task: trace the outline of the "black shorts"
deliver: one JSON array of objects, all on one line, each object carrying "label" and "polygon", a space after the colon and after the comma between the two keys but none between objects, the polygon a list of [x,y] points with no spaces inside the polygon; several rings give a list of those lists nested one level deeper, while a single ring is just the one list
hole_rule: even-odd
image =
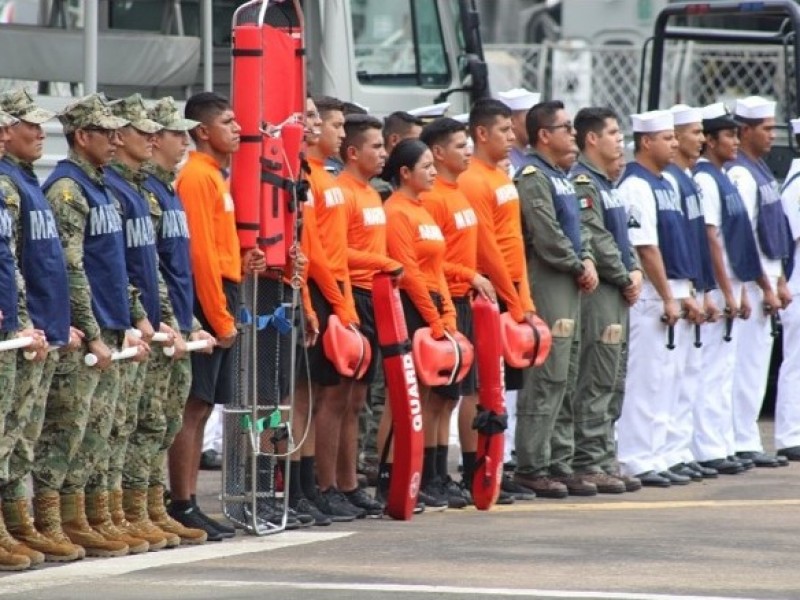
[{"label": "black shorts", "polygon": [[308,285],[312,305],[317,316],[319,324],[319,334],[317,343],[300,354],[298,377],[308,377],[311,382],[322,386],[334,386],[341,383],[342,378],[331,361],[325,355],[323,343],[323,337],[327,329],[329,317],[334,313],[331,305],[324,296],[316,282],[309,278]]},{"label": "black shorts", "polygon": [[[475,394],[477,387],[476,367],[474,361],[468,372],[460,383],[435,388],[437,393],[446,398],[457,402],[461,396],[470,396]],[[458,297],[453,297],[453,303],[456,311],[457,323],[457,329],[461,333],[474,345],[474,329],[473,316],[470,296]]]},{"label": "black shorts", "polygon": [[[210,404],[226,404],[232,402],[234,397],[236,372],[234,362],[235,346],[230,348],[215,347],[210,355],[198,352],[191,353],[192,377],[190,396]],[[228,280],[222,281],[228,311],[233,315],[237,314],[239,303],[239,284]],[[203,327],[207,331],[216,333],[204,315],[195,293],[195,314]]]},{"label": "black shorts", "polygon": [[360,322],[360,330],[370,343],[372,352],[371,360],[364,377],[358,381],[369,385],[374,381],[378,362],[381,358],[375,321],[373,299],[371,290],[353,287],[352,289],[356,311]]},{"label": "black shorts", "polygon": [[[506,391],[520,390],[523,386],[523,370],[506,365],[505,364],[504,373],[505,373],[504,380]],[[502,299],[498,297],[498,305],[501,313],[507,311],[507,306]]]}]

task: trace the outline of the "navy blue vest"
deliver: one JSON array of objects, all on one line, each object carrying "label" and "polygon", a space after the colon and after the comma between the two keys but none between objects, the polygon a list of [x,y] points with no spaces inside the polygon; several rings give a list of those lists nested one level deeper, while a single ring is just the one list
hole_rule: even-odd
[{"label": "navy blue vest", "polygon": [[791,237],[788,233],[786,226],[786,219],[783,212],[778,183],[762,160],[754,161],[740,151],[735,160],[726,164],[726,169],[736,166],[743,166],[751,173],[756,182],[758,193],[758,207],[757,232],[761,250],[767,258],[775,260],[784,260],[788,258],[792,250]]},{"label": "navy blue vest", "polygon": [[105,179],[107,186],[120,203],[122,215],[126,251],[125,251],[127,271],[130,282],[140,291],[140,299],[150,322],[157,329],[161,321],[158,282],[158,258],[155,235],[148,201],[113,168],[106,168]]},{"label": "navy blue vest", "polygon": [[718,168],[708,161],[699,161],[694,168],[696,173],[703,172],[711,176],[716,183],[720,199],[721,213],[721,229],[730,266],[737,279],[744,282],[755,281],[762,273],[755,237],[752,230],[750,219],[743,201],[736,187],[726,175]]},{"label": "navy blue vest", "polygon": [[668,279],[678,280],[685,279],[695,279],[695,264],[691,256],[691,234],[688,223],[682,211],[680,200],[671,184],[662,177],[656,175],[635,161],[627,164],[623,177],[621,181],[633,176],[643,179],[651,189],[656,202],[657,231],[660,250]]},{"label": "navy blue vest", "polygon": [[128,288],[128,279],[125,265],[124,244],[121,218],[113,201],[108,194],[104,185],[94,182],[85,171],[71,160],[61,160],[43,186],[45,195],[55,181],[64,178],[71,179],[80,186],[87,201],[90,211],[85,229],[83,258],[84,268],[91,288],[92,308],[95,318],[101,328],[113,330],[124,330],[130,327],[131,323]]},{"label": "navy blue vest", "polygon": [[665,169],[677,182],[681,195],[682,209],[689,223],[693,253],[695,259],[696,277],[693,279],[696,289],[703,291],[714,289],[716,285],[710,253],[707,230],[701,202],[700,190],[692,179],[677,165],[671,164]]},{"label": "navy blue vest", "polygon": [[12,242],[14,235],[14,221],[6,206],[4,197],[0,196],[0,308],[2,319],[0,323],[0,331],[7,332],[13,332],[19,329],[19,325],[17,305],[19,300],[16,277],[16,259],[11,249]]},{"label": "navy blue vest", "polygon": [[540,169],[547,176],[557,219],[564,233],[570,240],[576,255],[581,256],[580,206],[572,183],[566,174],[562,171],[553,167],[538,156],[533,154],[527,154],[523,166],[532,165]]},{"label": "navy blue vest", "polygon": [[64,255],[52,209],[43,194],[36,176],[18,167],[6,158],[0,162],[0,173],[9,177],[16,186],[21,200],[20,213],[23,239],[18,240],[18,252],[20,256],[20,269],[26,284],[26,305],[33,325],[45,332],[49,345],[62,346],[69,343],[70,323],[69,287]]},{"label": "navy blue vest", "polygon": [[578,175],[584,174],[591,178],[600,196],[605,228],[611,233],[619,249],[624,266],[630,271],[632,264],[631,250],[628,234],[628,218],[624,203],[618,192],[604,177],[600,176],[580,162],[577,162],[573,168],[571,174],[573,178]]},{"label": "navy blue vest", "polygon": [[183,331],[191,331],[193,312],[193,284],[190,254],[188,225],[183,207],[173,188],[169,187],[154,175],[149,175],[144,184],[145,189],[154,195],[162,209],[160,228],[156,233],[161,272],[167,286],[169,296],[179,327]]}]

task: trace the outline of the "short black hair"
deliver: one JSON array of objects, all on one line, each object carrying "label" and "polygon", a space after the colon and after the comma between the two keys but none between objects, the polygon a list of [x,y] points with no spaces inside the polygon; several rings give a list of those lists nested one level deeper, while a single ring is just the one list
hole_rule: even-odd
[{"label": "short black hair", "polygon": [[751,127],[756,127],[762,124],[766,120],[761,118],[746,118],[735,114],[735,118],[741,125],[745,125]]},{"label": "short black hair", "polygon": [[579,110],[574,119],[574,126],[576,130],[576,142],[579,150],[583,151],[585,148],[586,135],[590,132],[600,135],[605,128],[607,119],[619,120],[616,112],[607,107],[587,107]]},{"label": "short black hair", "polygon": [[342,110],[345,116],[353,114],[358,114],[365,115],[369,112],[361,106],[355,103],[347,101],[344,101]]},{"label": "short black hair", "polygon": [[446,117],[441,117],[429,123],[423,127],[420,137],[421,141],[431,148],[435,145],[442,145],[447,143],[452,135],[459,132],[466,132],[466,126],[462,123],[452,118]]},{"label": "short black hair", "polygon": [[538,103],[531,107],[526,116],[525,123],[530,147],[535,147],[538,141],[538,132],[553,125],[556,113],[565,108],[563,103],[557,99]]},{"label": "short black hair", "polygon": [[[222,112],[231,109],[231,105],[228,99],[224,96],[215,92],[210,92],[204,91],[193,95],[187,101],[184,111],[185,118],[207,124]],[[190,131],[191,138],[196,141],[195,129]]]},{"label": "short black hair", "polygon": [[324,118],[327,113],[335,111],[344,112],[344,103],[338,99],[330,96],[321,96],[313,99],[320,117]]},{"label": "short black hair", "polygon": [[341,145],[340,152],[341,159],[346,163],[347,157],[347,148],[352,146],[360,148],[363,143],[364,133],[371,129],[382,130],[382,123],[378,118],[365,114],[350,114],[345,117],[344,131],[345,129],[345,137]]},{"label": "short black hair", "polygon": [[641,149],[642,139],[646,136],[651,135],[643,132],[633,132],[634,153],[638,153]]},{"label": "short black hair", "polygon": [[508,106],[499,100],[491,98],[483,98],[475,102],[472,107],[469,114],[468,128],[471,136],[475,138],[475,131],[479,126],[490,127],[498,117],[512,118],[512,111]]},{"label": "short black hair", "polygon": [[385,141],[392,134],[403,136],[407,135],[410,130],[415,126],[423,127],[424,123],[421,119],[404,111],[395,111],[384,118],[383,133]]}]

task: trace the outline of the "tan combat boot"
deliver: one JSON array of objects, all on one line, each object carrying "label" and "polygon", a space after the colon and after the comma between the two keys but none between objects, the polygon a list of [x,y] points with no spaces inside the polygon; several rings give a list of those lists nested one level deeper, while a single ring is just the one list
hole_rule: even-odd
[{"label": "tan combat boot", "polygon": [[85,548],[87,556],[108,557],[123,556],[129,553],[129,546],[121,541],[107,539],[97,531],[91,527],[87,519],[84,493],[61,495],[61,514],[63,531],[72,542]]},{"label": "tan combat boot", "polygon": [[86,554],[85,549],[79,545],[73,544],[63,531],[61,522],[60,499],[59,493],[55,491],[49,491],[35,495],[33,499],[34,519],[34,524],[36,528],[43,536],[52,541],[59,544],[70,544],[77,554],[79,559],[85,558]]},{"label": "tan combat boot", "polygon": [[91,493],[86,495],[87,517],[91,527],[107,540],[119,540],[128,545],[130,554],[146,553],[150,548],[149,542],[140,536],[135,536],[115,523],[110,510],[108,492]]},{"label": "tan combat boot", "polygon": [[207,532],[201,529],[191,528],[186,527],[168,515],[164,502],[164,487],[159,485],[149,487],[147,494],[147,501],[148,513],[151,521],[160,529],[165,532],[174,534],[178,536],[182,544],[192,545],[205,543],[207,539]]},{"label": "tan combat boot", "polygon": [[80,555],[78,548],[65,539],[61,541],[55,541],[41,534],[35,527],[29,512],[27,498],[20,498],[15,501],[3,501],[3,516],[10,534],[17,540],[29,548],[44,554],[46,562],[67,562],[77,560]]},{"label": "tan combat boot", "polygon": [[114,502],[119,502],[130,531],[147,539],[161,539],[164,543],[159,547],[177,547],[180,543],[180,538],[175,534],[164,532],[150,521],[147,509],[147,490],[126,489],[114,491]]},{"label": "tan combat boot", "polygon": [[19,571],[28,569],[31,565],[30,561],[27,557],[20,554],[13,554],[2,548],[0,548],[0,571]]},{"label": "tan combat boot", "polygon": [[28,547],[12,537],[6,528],[5,522],[2,518],[2,511],[0,511],[0,547],[13,555],[22,556],[27,558],[30,566],[38,565],[43,563],[45,559],[44,554]]}]

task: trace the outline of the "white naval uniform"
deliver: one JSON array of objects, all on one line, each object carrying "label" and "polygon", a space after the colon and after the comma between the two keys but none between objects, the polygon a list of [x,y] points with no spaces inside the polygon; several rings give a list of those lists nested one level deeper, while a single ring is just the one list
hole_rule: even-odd
[{"label": "white naval uniform", "polygon": [[790,181],[794,175],[800,173],[800,159],[794,159],[786,178],[787,185],[782,192],[782,206],[790,225],[792,238],[795,242],[794,261],[794,269],[788,283],[794,301],[781,313],[783,327],[783,359],[778,380],[778,389],[775,413],[775,449],[782,449],[800,446],[800,176]]},{"label": "white naval uniform", "polygon": [[[664,310],[663,302],[652,283],[645,279],[640,299],[630,310],[628,365],[624,400],[620,417],[617,423],[618,459],[622,473],[635,476],[652,470],[659,472],[671,467],[663,453],[667,439],[669,418],[679,389],[676,364],[684,361],[678,356],[687,350],[691,341],[683,339],[682,328],[675,327],[675,351],[666,349],[667,327],[660,321]],[[656,199],[649,184],[642,178],[632,176],[619,183],[619,192],[625,202],[629,214],[640,226],[628,229],[631,246],[658,246]],[[687,280],[669,280],[673,295],[678,301],[689,296],[692,284]]]},{"label": "white naval uniform", "polygon": [[[726,324],[724,318],[714,323],[706,323],[703,327],[703,345],[702,349],[705,392],[702,402],[696,403],[694,411],[694,431],[692,443],[692,453],[699,462],[723,458],[733,454],[735,450],[733,422],[733,379],[738,344],[743,338],[741,325],[744,321],[734,320],[731,341],[724,342]],[[706,224],[717,228],[717,239],[722,246],[725,269],[731,281],[733,296],[738,299],[741,294],[742,284],[732,272],[721,228],[722,224],[721,200],[717,184],[709,174],[698,171],[693,177],[700,188]],[[708,292],[721,310],[725,307],[724,297],[719,288]]]},{"label": "white naval uniform", "polygon": [[[736,320],[736,334],[746,342],[737,344],[733,384],[733,414],[734,444],[736,452],[763,452],[763,447],[758,426],[758,419],[765,395],[773,342],[770,319],[763,311],[763,293],[755,282],[744,283],[753,310],[749,320]],[[768,277],[774,291],[782,272],[781,261],[768,258],[763,254],[757,232],[758,212],[758,191],[755,178],[745,167],[737,165],[728,169],[727,174],[738,190],[747,210],[756,239],[763,273]]]}]

